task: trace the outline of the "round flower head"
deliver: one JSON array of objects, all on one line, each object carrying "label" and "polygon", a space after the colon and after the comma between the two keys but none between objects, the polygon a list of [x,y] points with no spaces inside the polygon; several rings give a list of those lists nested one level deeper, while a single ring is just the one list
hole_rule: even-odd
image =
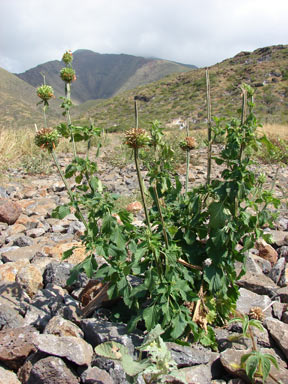
[{"label": "round flower head", "polygon": [[36,134],[34,141],[37,146],[43,149],[47,149],[49,153],[50,152],[56,148],[59,143],[59,135],[57,131],[51,128],[44,128],[39,131]]},{"label": "round flower head", "polygon": [[191,151],[189,150],[195,149],[196,145],[196,140],[192,137],[187,137],[182,141],[181,141],[179,145],[182,150]]},{"label": "round flower head", "polygon": [[150,139],[147,135],[146,131],[143,129],[139,129],[132,129],[125,132],[125,144],[132,148],[140,148],[144,146],[149,144],[150,140]]},{"label": "round flower head", "polygon": [[72,63],[73,59],[73,56],[71,50],[67,50],[63,55],[62,57],[62,61],[67,65]]},{"label": "round flower head", "polygon": [[42,100],[45,102],[46,102],[52,98],[53,96],[54,98],[54,92],[52,87],[48,85],[43,85],[37,88],[37,96]]},{"label": "round flower head", "polygon": [[75,71],[73,68],[64,67],[66,68],[62,68],[60,72],[60,76],[63,81],[67,83],[70,83],[76,80],[76,76]]}]

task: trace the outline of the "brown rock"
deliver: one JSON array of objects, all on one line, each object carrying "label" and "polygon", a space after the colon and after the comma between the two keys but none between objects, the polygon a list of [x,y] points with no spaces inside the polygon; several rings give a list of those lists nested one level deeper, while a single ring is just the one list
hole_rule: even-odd
[{"label": "brown rock", "polygon": [[49,322],[45,328],[44,333],[51,334],[58,336],[68,336],[79,337],[84,338],[84,334],[82,330],[76,325],[72,322],[63,318],[64,317],[58,316],[54,316]]},{"label": "brown rock", "polygon": [[21,224],[18,224],[16,221],[16,223],[11,226],[10,225],[9,231],[9,235],[12,235],[25,232],[26,228],[25,225]]},{"label": "brown rock", "polygon": [[277,262],[278,258],[278,256],[277,252],[272,246],[267,243],[262,239],[261,239],[256,242],[256,248],[257,248],[259,252],[259,256],[269,261],[273,265]]},{"label": "brown rock", "polygon": [[31,370],[29,380],[22,384],[80,384],[77,378],[72,372],[66,365],[63,360],[57,357],[51,356],[46,358],[42,359],[35,363],[35,364]]},{"label": "brown rock", "polygon": [[127,211],[134,213],[139,211],[142,210],[143,207],[141,203],[142,202],[136,201],[134,202],[133,202],[127,205],[126,210],[127,208]]},{"label": "brown rock", "polygon": [[16,281],[20,284],[30,297],[33,297],[36,293],[37,291],[43,287],[43,283],[42,274],[40,270],[34,265],[28,264],[19,270],[16,276]]},{"label": "brown rock", "polygon": [[85,370],[81,376],[81,379],[84,384],[113,384],[114,382],[109,374],[105,371],[96,367],[90,367],[86,370]]},{"label": "brown rock", "polygon": [[15,262],[11,262],[1,265],[0,266],[0,281],[3,282],[11,282],[11,283],[15,282],[16,276],[19,270],[23,268],[25,266],[29,264],[29,261],[25,259]]},{"label": "brown rock", "polygon": [[7,384],[21,384],[21,383],[18,379],[15,373],[6,369],[5,369],[2,367],[0,367],[0,383]]},{"label": "brown rock", "polygon": [[21,207],[16,203],[8,199],[0,199],[0,222],[2,222],[6,223],[10,225],[14,224],[17,220],[21,213]]},{"label": "brown rock", "polygon": [[83,261],[87,256],[85,247],[81,242],[73,241],[74,242],[67,243],[63,243],[57,244],[53,246],[47,246],[43,248],[44,252],[50,257],[54,259],[61,260],[64,252],[67,250],[71,249],[72,247],[76,247],[73,252],[73,253],[69,258],[64,261],[66,261],[72,264],[77,264]]},{"label": "brown rock", "polygon": [[33,341],[35,337],[38,333],[35,328],[31,327],[22,327],[18,328],[10,329],[0,331],[0,361],[4,363],[8,367],[12,369],[17,369],[21,367],[28,355],[36,350]]},{"label": "brown rock", "polygon": [[61,337],[49,334],[41,334],[43,335],[38,335],[35,341],[35,344],[40,351],[49,354],[61,357],[64,357],[78,365],[90,365],[92,359],[93,351],[92,346],[82,339],[78,337],[68,336],[63,336]]}]

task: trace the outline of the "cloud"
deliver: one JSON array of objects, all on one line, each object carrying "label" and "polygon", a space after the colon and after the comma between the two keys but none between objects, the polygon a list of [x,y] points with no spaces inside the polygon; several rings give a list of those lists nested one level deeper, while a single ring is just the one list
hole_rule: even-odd
[{"label": "cloud", "polygon": [[43,62],[56,59],[60,59],[64,50],[89,49],[102,53],[125,53],[144,56],[153,56],[201,66],[211,65],[226,58],[230,57],[242,50],[250,50],[269,45],[287,43],[288,29],[286,18],[288,11],[288,2],[284,0],[244,0],[240,2],[232,0],[86,0],[79,1],[72,0],[68,2],[63,0],[1,0],[0,5],[1,22],[0,27],[0,66],[14,72],[23,71]]}]

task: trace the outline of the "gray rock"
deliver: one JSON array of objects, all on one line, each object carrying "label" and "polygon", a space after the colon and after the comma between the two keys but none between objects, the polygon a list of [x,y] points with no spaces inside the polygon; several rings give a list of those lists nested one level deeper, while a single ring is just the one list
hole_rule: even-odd
[{"label": "gray rock", "polygon": [[80,323],[81,319],[80,319],[82,312],[80,308],[80,303],[68,294],[67,294],[65,295],[64,296],[64,305],[58,310],[57,314],[62,316],[66,319],[71,321],[77,324],[78,326]]},{"label": "gray rock", "polygon": [[68,285],[66,284],[68,277],[69,279],[70,272],[73,267],[73,265],[65,262],[61,262],[53,261],[51,263],[46,266],[43,276],[44,287],[45,286],[50,283],[54,284],[60,287],[64,288]]},{"label": "gray rock", "polygon": [[0,197],[3,198],[8,198],[9,197],[6,190],[1,186],[0,187]]},{"label": "gray rock", "polygon": [[85,370],[81,376],[81,381],[82,379],[83,384],[114,384],[114,382],[109,374],[104,370],[100,369],[97,367],[90,367],[86,370]]},{"label": "gray rock", "polygon": [[275,302],[274,302],[272,306],[273,316],[279,320],[283,319],[282,318],[282,315],[285,308],[285,304],[281,303],[277,301]]},{"label": "gray rock", "polygon": [[287,231],[280,231],[272,230],[268,232],[271,234],[272,238],[272,242],[279,247],[281,246],[288,245],[288,235]]},{"label": "gray rock", "polygon": [[19,235],[21,236],[17,236],[13,243],[14,246],[23,247],[31,246],[33,244],[33,240],[29,237],[24,235]]},{"label": "gray rock", "polygon": [[237,285],[260,295],[267,295],[270,297],[274,297],[277,293],[278,288],[279,288],[270,278],[265,275],[264,274],[260,275],[253,274],[248,271],[247,270],[246,274],[237,281]]},{"label": "gray rock", "polygon": [[[211,370],[211,366],[209,364],[207,365],[201,365],[190,367],[180,369],[179,372],[180,373],[186,378],[187,383],[207,384],[211,384],[212,376]],[[174,381],[172,378],[172,382]]]},{"label": "gray rock", "polygon": [[27,326],[33,326],[40,331],[43,331],[46,326],[51,318],[52,316],[50,312],[51,311],[46,311],[35,307],[35,306],[31,305],[27,310],[24,319],[24,324]]},{"label": "gray rock", "polygon": [[23,317],[19,314],[19,312],[9,305],[0,301],[0,330],[10,328],[18,328],[24,326],[24,321]]},{"label": "gray rock", "polygon": [[272,267],[270,262],[257,255],[253,255],[253,258],[255,262],[259,265],[262,270],[262,271],[264,274],[268,274],[270,271]]},{"label": "gray rock", "polygon": [[40,360],[35,364],[31,370],[29,379],[26,384],[79,384],[77,377],[66,365],[63,360],[57,357],[52,356],[45,358]]},{"label": "gray rock", "polygon": [[39,334],[34,341],[36,347],[42,352],[56,356],[60,357],[64,357],[70,361],[80,366],[85,365],[89,366],[92,360],[93,350],[90,344],[89,344],[84,340],[82,338],[70,336],[57,336],[50,334]]},{"label": "gray rock", "polygon": [[269,276],[277,285],[281,286],[285,286],[287,284],[281,285],[279,284],[282,276],[285,272],[286,261],[284,257],[280,257],[282,258],[279,258],[276,264],[274,265],[269,274]]},{"label": "gray rock", "polygon": [[135,334],[127,334],[126,326],[121,324],[115,324],[108,321],[100,321],[97,319],[90,318],[92,319],[83,319],[80,324],[83,331],[84,331],[85,339],[94,347],[98,345],[107,341],[115,341],[127,347],[131,356],[134,352],[134,346],[139,346],[141,343],[141,339],[139,335]]},{"label": "gray rock", "polygon": [[26,231],[26,235],[32,238],[37,238],[41,236],[46,232],[44,228],[37,228],[39,227],[32,229]]},{"label": "gray rock", "polygon": [[[271,299],[266,295],[260,295],[249,290],[244,288],[240,288],[239,291],[240,295],[237,301],[236,305],[237,311],[238,311],[243,314],[249,314],[251,307],[259,307],[263,310],[264,309],[269,305],[271,304]],[[271,316],[271,308],[270,308],[265,311],[265,316]]]},{"label": "gray rock", "polygon": [[279,250],[279,256],[280,258],[284,257],[287,263],[288,261],[288,246],[282,246]]},{"label": "gray rock", "polygon": [[2,259],[5,263],[10,262],[16,262],[24,259],[30,261],[37,253],[41,251],[41,247],[37,245],[30,245],[32,246],[27,246],[10,250],[2,253]]},{"label": "gray rock", "polygon": [[74,234],[84,234],[85,230],[85,227],[83,223],[79,221],[75,221],[70,224],[68,229],[67,232],[67,233]]},{"label": "gray rock", "polygon": [[288,358],[288,324],[286,324],[276,319],[271,318],[267,318],[265,321],[265,325],[268,330],[268,331],[277,344],[283,352],[287,360]]},{"label": "gray rock", "polygon": [[173,358],[177,364],[178,368],[188,367],[191,366],[203,364],[207,364],[211,359],[214,353],[200,346],[196,345],[191,345],[191,347],[186,346],[182,346],[172,342],[168,342],[167,346],[171,353]]},{"label": "gray rock", "polygon": [[109,359],[100,357],[95,357],[97,358],[94,358],[91,365],[96,366],[102,370],[105,370],[110,375],[112,379],[114,384],[127,384],[126,375],[120,363],[117,362]]}]

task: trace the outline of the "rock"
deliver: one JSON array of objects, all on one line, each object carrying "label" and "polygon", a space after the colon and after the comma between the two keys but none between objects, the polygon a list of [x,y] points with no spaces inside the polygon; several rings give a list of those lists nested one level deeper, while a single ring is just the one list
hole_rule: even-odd
[{"label": "rock", "polygon": [[134,213],[142,210],[143,208],[142,204],[140,203],[142,202],[136,201],[134,202],[133,202],[127,205],[126,210],[129,212]]},{"label": "rock", "polygon": [[76,325],[72,322],[63,318],[64,317],[58,316],[54,316],[49,322],[45,328],[44,333],[51,334],[58,336],[71,336],[83,338],[84,334],[82,330]]},{"label": "rock", "polygon": [[73,266],[70,264],[66,262],[62,262],[52,261],[51,263],[47,265],[43,274],[43,278],[44,286],[48,284],[54,284],[63,288],[67,286],[66,282],[70,275],[70,272]]},{"label": "rock", "polygon": [[279,320],[283,319],[282,318],[282,315],[285,309],[285,304],[281,303],[277,301],[273,303],[272,308],[273,312],[273,316]]},{"label": "rock", "polygon": [[0,367],[0,383],[7,384],[21,384],[21,383],[18,379],[16,374],[13,372],[3,368],[4,367]]},{"label": "rock", "polygon": [[278,256],[277,252],[272,246],[268,244],[262,239],[261,239],[256,242],[256,248],[257,248],[259,252],[259,256],[269,261],[273,265],[277,262],[278,258]]},{"label": "rock", "polygon": [[281,286],[285,286],[287,284],[281,285],[279,283],[282,276],[285,272],[286,262],[284,257],[280,258],[279,259],[270,271],[269,276],[276,284]]},{"label": "rock", "polygon": [[213,353],[202,347],[197,345],[191,345],[191,347],[186,346],[182,346],[178,344],[171,342],[167,342],[167,346],[170,351],[173,358],[177,364],[178,368],[186,367],[203,364],[207,364],[211,360]]},{"label": "rock", "polygon": [[30,372],[30,376],[28,381],[22,384],[79,384],[77,377],[66,365],[63,360],[57,357],[51,356],[42,359],[35,363]]},{"label": "rock", "polygon": [[0,302],[7,305],[12,308],[16,310],[20,315],[24,315],[28,307],[30,302],[30,298],[19,284],[15,282],[11,283],[6,283],[4,282],[0,283]]},{"label": "rock", "polygon": [[3,282],[11,283],[15,282],[16,276],[19,271],[21,269],[29,264],[29,260],[23,259],[16,262],[11,262],[1,265],[0,266],[0,280],[3,284]]},{"label": "rock", "polygon": [[90,367],[82,373],[81,378],[83,384],[114,384],[114,382],[109,374],[104,370],[100,369],[97,367]]},{"label": "rock", "polygon": [[271,230],[270,229],[269,233],[272,237],[272,243],[279,247],[284,246],[288,246],[288,235],[287,231]]},{"label": "rock", "polygon": [[[251,308],[252,307],[259,307],[263,310],[264,309],[271,304],[271,299],[266,295],[260,295],[253,292],[244,288],[240,288],[239,291],[240,296],[239,297],[236,304],[236,308],[240,313],[248,315]],[[265,312],[265,316],[271,316],[271,308],[270,308]]]},{"label": "rock", "polygon": [[32,238],[36,238],[42,236],[46,232],[44,228],[36,228],[32,229],[26,231],[27,236],[31,237]]},{"label": "rock", "polygon": [[36,266],[29,264],[20,269],[17,274],[15,279],[20,285],[27,293],[30,297],[33,297],[37,292],[37,291],[43,287],[42,273],[41,272]]},{"label": "rock", "polygon": [[0,222],[2,222],[6,223],[10,225],[14,224],[17,220],[21,213],[21,207],[16,203],[8,199],[2,198],[0,198]]},{"label": "rock", "polygon": [[22,224],[18,224],[17,222],[15,223],[9,227],[9,235],[12,235],[21,233],[25,232],[27,228],[26,227],[26,226]]},{"label": "rock", "polygon": [[41,251],[41,247],[37,245],[30,245],[32,246],[27,246],[20,248],[13,249],[2,253],[2,259],[5,263],[10,262],[16,262],[20,260],[26,260],[30,261],[37,253]]},{"label": "rock", "polygon": [[57,336],[50,334],[39,334],[35,339],[34,343],[37,348],[42,352],[56,356],[60,357],[64,357],[70,361],[78,365],[85,365],[89,366],[92,360],[93,350],[90,344],[89,344],[81,338],[77,337],[69,336]]},{"label": "rock", "polygon": [[79,221],[75,221],[70,224],[68,228],[67,233],[77,235],[79,237],[84,235],[85,229],[86,229],[84,224],[83,223]]},{"label": "rock", "polygon": [[0,330],[10,328],[18,328],[24,326],[24,322],[23,318],[19,313],[19,312],[9,305],[0,301]]},{"label": "rock", "polygon": [[20,247],[24,247],[31,246],[33,244],[33,240],[29,237],[24,235],[20,235],[14,240],[13,245]]},{"label": "rock", "polygon": [[277,344],[283,352],[287,360],[288,360],[288,324],[286,324],[276,319],[271,318],[267,318],[265,321],[265,326],[267,327],[268,331]]},{"label": "rock", "polygon": [[279,256],[280,258],[283,257],[285,258],[286,262],[288,262],[288,246],[282,246],[279,250]]},{"label": "rock", "polygon": [[255,255],[253,255],[253,259],[259,266],[264,274],[268,274],[271,270],[272,267],[270,262],[267,260],[266,260],[259,256]]},{"label": "rock", "polygon": [[85,339],[94,347],[98,345],[107,341],[115,341],[127,347],[131,356],[134,352],[134,347],[141,344],[141,339],[139,335],[133,334],[127,334],[126,330],[126,326],[122,324],[115,324],[108,321],[100,321],[97,319],[90,318],[92,319],[83,319],[80,324],[83,331],[84,331]]},{"label": "rock", "polygon": [[[211,384],[212,376],[211,371],[211,367],[208,363],[208,365],[201,365],[190,367],[183,368],[179,370],[179,373],[183,375],[188,383],[207,384]],[[169,382],[169,379],[166,381]],[[174,379],[172,379],[173,383]]]},{"label": "rock", "polygon": [[237,281],[237,285],[260,295],[267,295],[270,297],[274,297],[279,289],[279,288],[270,278],[263,274],[261,275],[256,274],[252,274],[248,270],[245,275],[240,278],[241,279]]},{"label": "rock", "polygon": [[[78,264],[84,260],[87,256],[85,247],[81,242],[77,241],[71,241],[70,234],[64,236],[68,236],[67,240],[63,243],[58,244],[51,246],[44,247],[44,250],[46,254],[54,259],[61,260],[64,252],[74,247],[73,253],[72,254],[65,262],[69,261],[68,262],[73,265]],[[53,237],[52,236],[53,241],[54,241],[58,240]],[[60,239],[61,242],[64,239]]]},{"label": "rock", "polygon": [[94,358],[91,365],[94,367],[95,366],[96,366],[102,370],[105,370],[110,375],[112,379],[114,384],[127,384],[126,375],[120,363],[106,358],[98,357]]},{"label": "rock", "polygon": [[12,369],[16,369],[20,368],[29,354],[36,351],[34,341],[38,333],[35,328],[31,327],[21,327],[19,328],[9,329],[0,331],[0,361],[4,363],[8,367]]}]

